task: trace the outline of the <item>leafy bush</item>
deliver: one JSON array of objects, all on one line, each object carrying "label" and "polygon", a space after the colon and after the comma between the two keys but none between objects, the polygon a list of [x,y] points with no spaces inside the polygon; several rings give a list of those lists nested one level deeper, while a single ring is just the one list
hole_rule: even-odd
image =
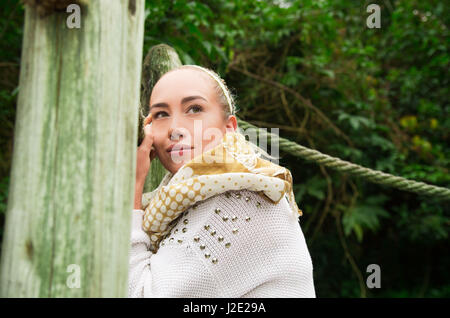
[{"label": "leafy bush", "polygon": [[[213,68],[220,73],[238,96],[238,116],[261,127],[279,127],[282,136],[314,149],[369,167],[405,177],[446,187],[450,186],[449,161],[449,131],[450,127],[448,29],[449,6],[440,1],[397,0],[373,1],[381,6],[381,29],[368,29],[365,23],[367,2],[344,0],[301,1],[297,0],[269,1],[234,0],[229,1],[147,0],[144,46],[145,53],[152,45],[166,43],[175,48],[185,64],[197,64]],[[313,260],[316,290],[319,297],[358,297],[365,294],[370,297],[448,297],[450,284],[448,248],[449,204],[429,198],[376,185],[322,168],[288,154],[282,154],[281,163],[290,169],[293,175],[297,202],[304,213],[301,223]],[[0,67],[3,76],[0,88],[0,142],[2,146],[0,178],[0,217],[4,218],[10,169],[24,8],[15,1],[2,1],[0,36],[2,45]],[[379,264],[382,271],[382,288],[378,290],[363,290],[366,266],[372,263]]]}]

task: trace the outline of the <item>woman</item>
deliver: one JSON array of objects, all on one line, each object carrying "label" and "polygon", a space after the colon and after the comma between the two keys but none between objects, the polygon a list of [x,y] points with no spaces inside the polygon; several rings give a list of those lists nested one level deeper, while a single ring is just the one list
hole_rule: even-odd
[{"label": "woman", "polygon": [[[233,99],[223,80],[213,71],[193,65],[186,65],[166,73],[156,84],[150,97],[150,112],[144,121],[145,137],[137,151],[136,186],[132,226],[129,271],[129,297],[315,297],[312,261],[298,219],[301,212],[296,205],[292,190],[292,177],[288,170],[260,157],[263,151],[247,141],[238,131]],[[142,195],[144,182],[150,166],[150,162],[156,155],[169,172],[155,191]]]}]

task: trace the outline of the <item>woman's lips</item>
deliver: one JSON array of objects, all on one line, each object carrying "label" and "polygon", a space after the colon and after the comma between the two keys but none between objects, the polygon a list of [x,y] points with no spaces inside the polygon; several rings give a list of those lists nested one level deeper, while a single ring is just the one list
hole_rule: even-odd
[{"label": "woman's lips", "polygon": [[172,155],[177,155],[181,156],[185,153],[191,152],[194,147],[192,147],[190,148],[173,149],[172,150],[168,152]]},{"label": "woman's lips", "polygon": [[191,151],[191,149],[183,149],[179,150],[177,152],[177,150],[169,152],[172,154],[177,154],[181,156],[183,155],[183,153]]}]

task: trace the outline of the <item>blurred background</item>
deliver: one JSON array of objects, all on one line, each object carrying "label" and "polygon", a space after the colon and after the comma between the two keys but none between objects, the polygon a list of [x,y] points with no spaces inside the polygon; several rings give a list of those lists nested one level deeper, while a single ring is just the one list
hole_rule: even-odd
[{"label": "blurred background", "polygon": [[[422,0],[353,1],[348,0],[278,1],[233,0],[229,1],[162,1],[147,1],[143,57],[151,46],[165,43],[175,48],[184,64],[197,64],[214,69],[222,76],[237,97],[238,117],[260,127],[279,127],[281,136],[324,153],[374,169],[444,187],[450,187],[449,164],[450,160],[449,133],[450,128],[448,31],[450,12],[444,1]],[[450,246],[448,236],[450,225],[449,203],[381,186],[336,172],[282,152],[280,164],[290,169],[293,175],[297,203],[304,213],[300,221],[313,262],[317,297],[450,297]],[[0,243],[2,238],[6,208],[13,146],[24,17],[24,7],[19,1],[2,0],[0,7]],[[381,7],[381,28],[370,29],[366,26],[367,6],[373,3]],[[369,289],[366,285],[368,264],[379,264],[381,271],[381,288]],[[319,109],[329,121],[318,115],[314,108]]]}]

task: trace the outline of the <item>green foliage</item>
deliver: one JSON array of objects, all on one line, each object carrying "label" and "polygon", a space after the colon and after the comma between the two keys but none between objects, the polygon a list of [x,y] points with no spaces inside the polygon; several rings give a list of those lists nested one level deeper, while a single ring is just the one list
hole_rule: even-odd
[{"label": "green foliage", "polygon": [[366,230],[370,230],[375,233],[379,228],[381,221],[380,219],[384,217],[389,217],[389,213],[382,207],[384,202],[388,199],[383,195],[367,197],[363,202],[360,202],[355,206],[349,208],[343,205],[338,205],[338,208],[344,212],[342,219],[343,228],[346,235],[350,235],[352,231],[355,233],[357,240],[361,243],[363,239],[363,234]]},{"label": "green foliage", "polygon": [[3,228],[6,210],[8,193],[9,179],[9,174],[11,166],[13,143],[14,123],[16,111],[16,104],[18,93],[18,84],[20,64],[20,58],[23,29],[23,9],[19,1],[7,0],[0,4],[1,9],[0,12],[0,70],[1,74],[0,87],[0,183],[0,243],[2,239],[4,230]]},{"label": "green foliage", "polygon": [[294,184],[294,191],[297,203],[298,205],[302,202],[305,195],[319,200],[323,200],[325,198],[326,194],[325,188],[326,184],[326,180],[318,176],[314,176],[309,179],[303,184]]}]

